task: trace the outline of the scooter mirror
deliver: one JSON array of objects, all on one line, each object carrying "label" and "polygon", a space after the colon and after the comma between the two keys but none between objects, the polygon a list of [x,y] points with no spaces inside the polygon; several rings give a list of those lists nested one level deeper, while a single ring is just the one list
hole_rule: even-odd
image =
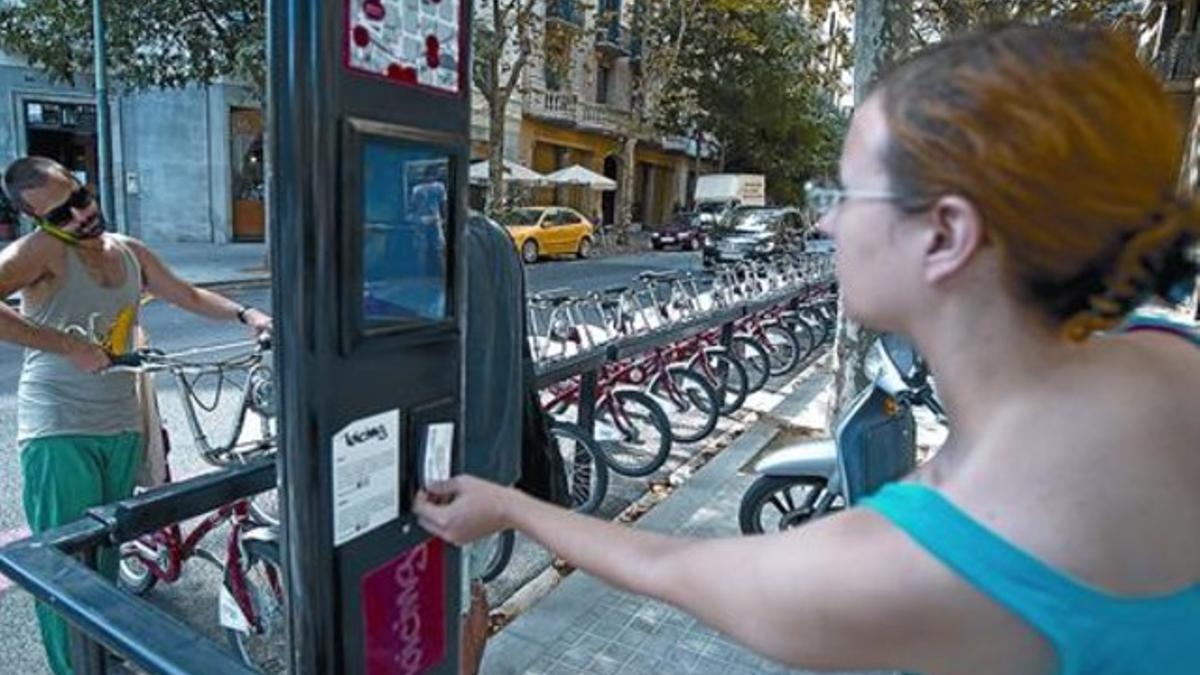
[{"label": "scooter mirror", "polygon": [[886,345],[883,338],[877,340],[867,359],[866,371],[872,378],[877,385],[889,394],[894,396],[911,388],[905,377],[905,372],[900,369]]},{"label": "scooter mirror", "polygon": [[919,368],[919,357],[911,343],[906,339],[894,333],[886,333],[880,336],[879,341],[883,354],[906,381],[911,381]]}]

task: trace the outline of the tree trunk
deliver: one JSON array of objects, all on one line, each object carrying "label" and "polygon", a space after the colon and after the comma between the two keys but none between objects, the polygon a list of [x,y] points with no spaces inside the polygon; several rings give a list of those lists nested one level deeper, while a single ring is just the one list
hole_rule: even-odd
[{"label": "tree trunk", "polygon": [[493,99],[494,103],[489,110],[488,182],[488,186],[485,210],[490,215],[506,207],[505,193],[504,168],[506,112],[508,97],[498,92]]},{"label": "tree trunk", "polygon": [[[907,51],[912,31],[912,0],[856,0],[854,91],[856,106],[861,104],[880,75]],[[857,392],[870,383],[864,369],[866,357],[878,334],[848,319],[839,299],[839,324],[835,341],[836,367],[835,385],[831,423],[839,417]]]},{"label": "tree trunk", "polygon": [[622,140],[618,182],[617,207],[614,226],[614,237],[617,244],[624,245],[628,243],[628,234],[632,220],[632,216],[634,197],[634,181],[636,166],[636,149],[638,141],[636,136],[630,135]]}]

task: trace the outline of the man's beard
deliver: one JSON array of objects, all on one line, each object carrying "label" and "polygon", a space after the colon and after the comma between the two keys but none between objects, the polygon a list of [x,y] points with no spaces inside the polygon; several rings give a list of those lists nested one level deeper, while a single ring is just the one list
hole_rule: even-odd
[{"label": "man's beard", "polygon": [[106,224],[102,215],[98,213],[95,217],[86,224],[77,229],[73,236],[80,240],[87,240],[94,239],[102,235],[106,229]]}]

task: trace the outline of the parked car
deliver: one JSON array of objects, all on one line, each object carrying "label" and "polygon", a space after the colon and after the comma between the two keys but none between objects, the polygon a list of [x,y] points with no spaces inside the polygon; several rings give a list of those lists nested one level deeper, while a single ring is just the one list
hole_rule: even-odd
[{"label": "parked car", "polygon": [[730,212],[707,237],[703,252],[703,261],[706,266],[719,262],[738,261],[783,250],[802,249],[805,232],[804,218],[798,209],[787,207],[768,208],[752,207],[740,207]]},{"label": "parked car", "polygon": [[811,253],[832,253],[836,248],[833,240],[815,228],[807,234],[804,244],[804,251]]},{"label": "parked car", "polygon": [[701,225],[707,229],[714,227],[720,223],[728,212],[739,206],[736,202],[730,201],[711,201],[696,204],[696,209]]},{"label": "parked car", "polygon": [[589,258],[594,248],[595,227],[587,218],[571,208],[553,206],[517,208],[500,214],[496,219],[507,228],[524,262],[532,264],[545,255],[573,254],[582,259]]},{"label": "parked car", "polygon": [[704,230],[701,225],[700,214],[693,212],[676,213],[666,225],[651,233],[651,243],[655,251],[670,247],[678,247],[682,250],[698,250],[702,245],[704,237]]}]

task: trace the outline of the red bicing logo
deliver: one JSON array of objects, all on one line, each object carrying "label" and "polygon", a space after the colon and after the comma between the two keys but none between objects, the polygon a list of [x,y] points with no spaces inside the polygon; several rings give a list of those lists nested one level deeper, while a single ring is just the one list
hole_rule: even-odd
[{"label": "red bicing logo", "polygon": [[417,675],[443,660],[446,651],[444,546],[440,540],[431,539],[367,574],[361,583],[366,641],[367,671],[369,675]]}]

